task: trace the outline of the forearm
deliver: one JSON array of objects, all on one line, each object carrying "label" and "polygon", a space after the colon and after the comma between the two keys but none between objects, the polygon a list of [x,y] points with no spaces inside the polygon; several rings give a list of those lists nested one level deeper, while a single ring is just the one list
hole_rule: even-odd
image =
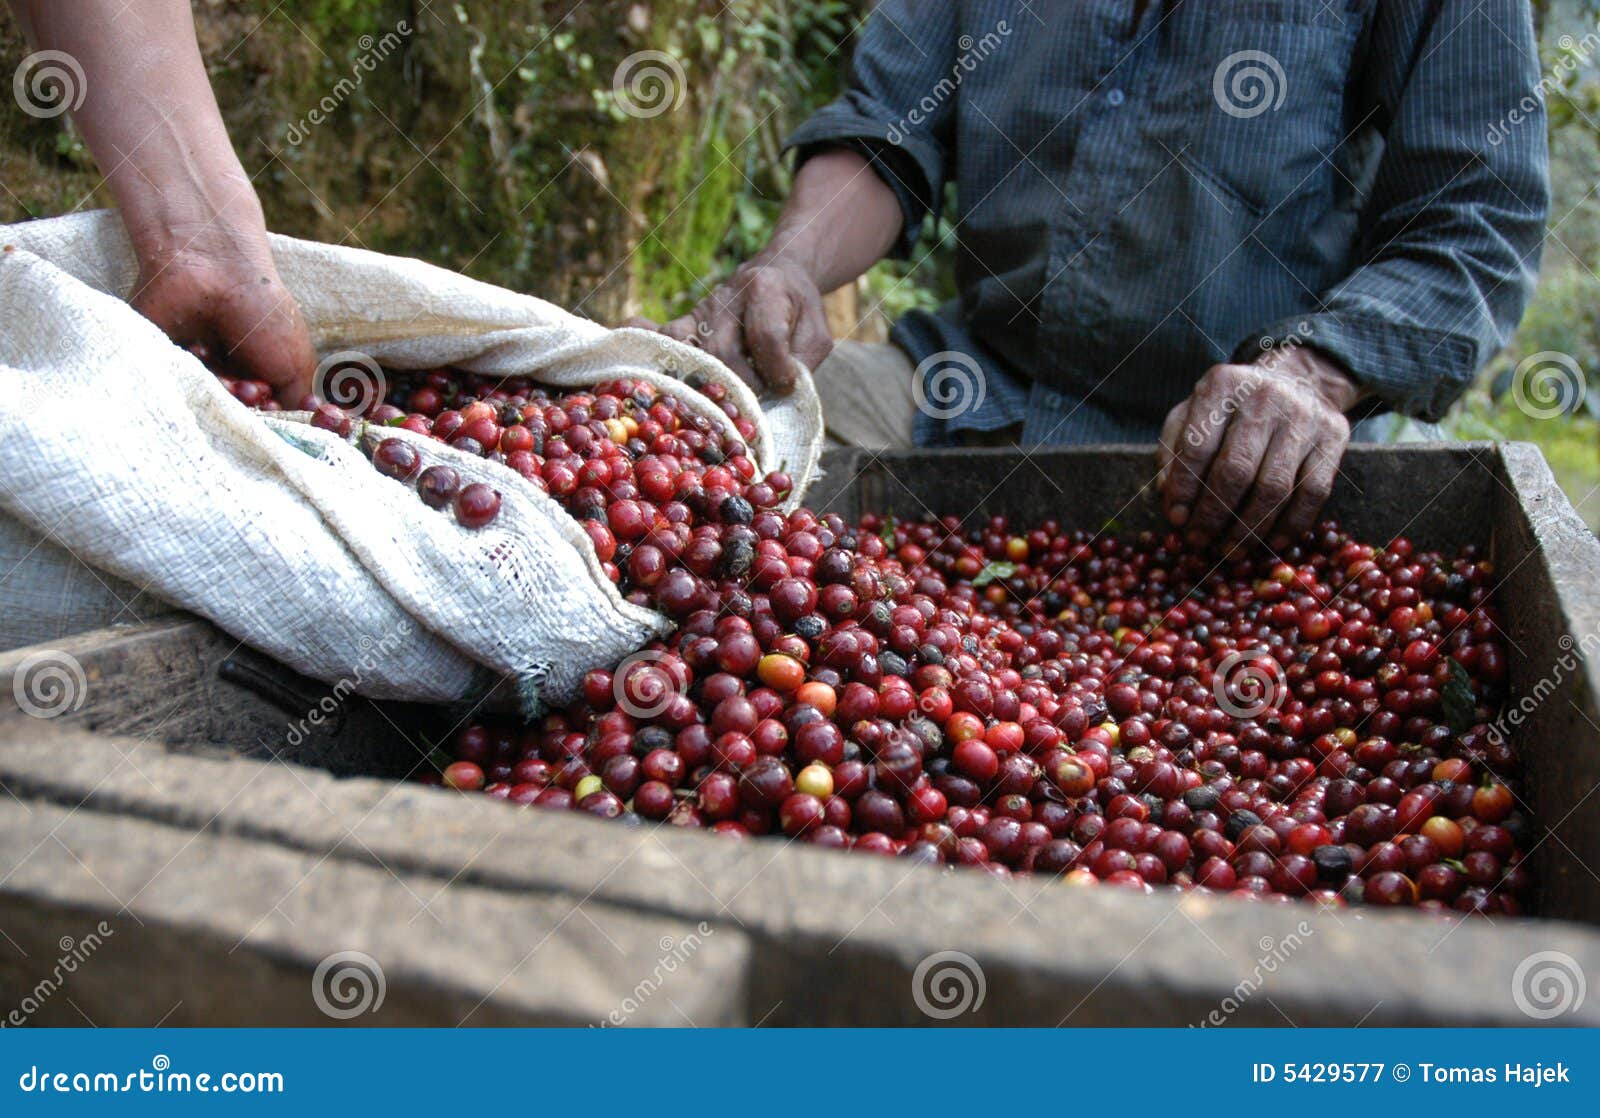
[{"label": "forearm", "polygon": [[117,0],[11,0],[35,48],[62,51],[76,59],[84,74],[83,103],[73,117],[107,181],[143,263],[171,258],[196,239],[228,238],[237,230],[264,229],[257,197],[231,146],[207,78],[187,0],[146,0],[132,7]]},{"label": "forearm", "polygon": [[755,259],[758,264],[784,259],[802,268],[825,293],[852,281],[889,253],[899,236],[904,219],[898,199],[861,154],[844,148],[820,153],[805,162],[796,177],[793,190],[768,245]]},{"label": "forearm", "polygon": [[[1384,251],[1321,296],[1321,309],[1252,330],[1235,351],[1237,360],[1256,349],[1260,337],[1271,337],[1282,345],[1295,340],[1336,360],[1369,395],[1380,398],[1385,406],[1430,421],[1437,421],[1469,385],[1480,366],[1511,336],[1536,277],[1542,210],[1531,207],[1522,214],[1446,221],[1415,220],[1411,229],[1384,242]],[[1473,216],[1476,206],[1453,202],[1435,202],[1427,209],[1434,218],[1451,211]]]}]

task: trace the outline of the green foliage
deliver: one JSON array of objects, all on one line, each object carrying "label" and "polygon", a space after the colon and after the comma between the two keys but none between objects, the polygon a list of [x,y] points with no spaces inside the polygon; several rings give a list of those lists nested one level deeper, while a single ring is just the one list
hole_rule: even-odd
[{"label": "green foliage", "polygon": [[988,561],[974,578],[972,584],[975,588],[980,588],[998,579],[1002,580],[1013,576],[1016,570],[1015,565],[1009,562],[1001,561]]},{"label": "green foliage", "polygon": [[1523,356],[1543,351],[1555,351],[1573,357],[1588,374],[1592,386],[1600,369],[1600,321],[1600,283],[1592,273],[1553,260],[1542,276],[1511,346],[1488,367],[1490,379]]},{"label": "green foliage", "polygon": [[[860,0],[785,0],[779,3],[736,0],[693,7],[650,45],[671,55],[684,69],[695,126],[680,130],[671,146],[660,149],[643,140],[651,155],[643,161],[652,188],[640,207],[645,229],[630,265],[634,301],[644,315],[660,320],[683,313],[765,243],[791,185],[791,172],[782,154],[782,142],[800,121],[836,94],[853,32],[863,6]],[[610,69],[586,76],[597,108],[616,124],[618,138],[660,132],[657,118],[632,119],[612,86]]]},{"label": "green foliage", "polygon": [[[1513,342],[1486,368],[1478,387],[1456,408],[1444,426],[1455,437],[1521,440],[1537,442],[1565,490],[1591,525],[1600,529],[1600,425],[1595,418],[1600,392],[1600,216],[1593,185],[1600,180],[1600,0],[1537,3],[1534,9],[1540,25],[1552,164],[1552,207],[1539,284]],[[1586,374],[1586,405],[1574,415],[1539,419],[1519,410],[1506,387],[1512,371],[1525,358],[1548,350],[1571,356]]]},{"label": "green foliage", "polygon": [[1495,402],[1482,387],[1471,391],[1444,424],[1448,437],[1472,440],[1519,441],[1537,443],[1561,486],[1590,527],[1600,530],[1600,422],[1585,411],[1566,417],[1542,419],[1531,417],[1516,407],[1509,395]]},{"label": "green foliage", "polygon": [[926,229],[908,261],[883,261],[868,273],[866,291],[869,306],[891,323],[912,309],[931,310],[956,296],[955,276],[956,230],[948,215],[955,210],[954,200],[955,188],[953,183],[947,185],[947,198],[938,220]]},{"label": "green foliage", "polygon": [[720,269],[719,250],[728,234],[731,215],[737,212],[741,179],[724,137],[719,134],[700,146],[704,157],[677,160],[669,190],[662,191],[652,211],[653,225],[636,252],[642,314],[660,321],[684,313],[692,303],[692,294],[706,289],[708,279]]},{"label": "green foliage", "polygon": [[695,29],[703,47],[714,53],[719,46],[719,74],[741,72],[741,96],[718,96],[684,165],[700,176],[686,216],[673,226],[675,237],[654,229],[647,241],[653,252],[641,255],[650,278],[642,299],[647,313],[682,314],[731,273],[735,266],[764,247],[790,188],[792,174],[781,147],[795,126],[838,93],[855,26],[867,6],[858,0],[781,0],[777,3],[740,0],[727,6],[731,19],[698,22]]}]

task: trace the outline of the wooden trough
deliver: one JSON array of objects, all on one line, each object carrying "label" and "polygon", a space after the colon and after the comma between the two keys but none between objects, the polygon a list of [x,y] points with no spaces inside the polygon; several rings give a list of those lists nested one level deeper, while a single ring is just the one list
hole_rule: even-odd
[{"label": "wooden trough", "polygon": [[[1510,624],[1512,701],[1527,712],[1513,731],[1529,771],[1526,794],[1543,828],[1531,843],[1540,885],[1536,918],[1452,920],[1355,908],[1335,912],[1158,891],[1154,896],[937,870],[772,841],[739,843],[667,827],[617,825],[396,782],[428,762],[429,743],[462,714],[365,701],[293,675],[195,617],[94,632],[0,655],[0,1011],[8,1024],[749,1025],[1216,1025],[1600,1024],[1600,998],[1551,998],[1551,976],[1600,984],[1600,757],[1600,668],[1583,657],[1600,642],[1600,550],[1531,446],[1352,448],[1329,511],[1364,538],[1488,546],[1504,580],[1500,597]],[[807,504],[844,513],[1007,515],[1129,530],[1159,526],[1148,447],[830,455]],[[59,710],[23,710],[18,675],[65,655],[82,671]]]}]

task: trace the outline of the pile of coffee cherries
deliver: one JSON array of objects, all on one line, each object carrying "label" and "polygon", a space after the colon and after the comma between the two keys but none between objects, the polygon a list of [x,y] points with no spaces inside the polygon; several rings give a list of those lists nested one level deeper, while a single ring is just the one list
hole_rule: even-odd
[{"label": "pile of coffee cherries", "polygon": [[[589,672],[580,701],[529,726],[484,722],[462,728],[447,745],[452,760],[424,780],[536,807],[714,831],[740,840],[764,835],[940,865],[1058,876],[1069,884],[1199,889],[1265,900],[1297,898],[1485,914],[1519,914],[1532,897],[1516,752],[1490,724],[1503,698],[1507,664],[1490,563],[1469,547],[1452,556],[1416,550],[1404,537],[1374,548],[1325,523],[1285,551],[1224,557],[1187,548],[1176,535],[1086,533],[1047,519],[1025,528],[1000,519],[899,521],[780,510],[792,483],[780,473],[760,477],[745,444],[753,429],[713,386],[705,390],[736,424],[737,438],[671,397],[627,379],[564,394],[442,370],[393,376],[388,400],[367,410],[369,422],[396,424],[504,462],[579,518],[623,595],[672,617],[676,631],[610,670]],[[391,477],[410,479],[420,463],[377,447],[374,463]]]},{"label": "pile of coffee cherries", "polygon": [[[451,369],[416,372],[389,370],[363,384],[361,369],[345,370],[340,384],[350,392],[349,407],[308,394],[300,403],[313,425],[347,439],[359,418],[367,422],[364,444],[379,472],[413,486],[422,502],[432,508],[452,508],[461,525],[480,529],[498,516],[502,495],[482,482],[464,485],[458,471],[447,464],[427,465],[412,442],[372,434],[372,428],[398,427],[507,466],[541,490],[557,498],[583,522],[611,579],[621,581],[614,559],[619,535],[608,529],[608,519],[624,534],[632,525],[645,535],[644,507],[668,504],[693,480],[712,500],[733,498],[771,508],[786,496],[792,483],[780,473],[752,484],[756,471],[745,441],[755,434],[754,424],[738,414],[722,385],[702,384],[702,392],[730,418],[733,432],[644,381],[620,380],[598,385],[594,391],[556,396],[524,378],[490,379]],[[280,410],[265,382],[223,377],[224,386],[241,402],[261,410]],[[617,487],[625,485],[636,499],[624,505]]]}]

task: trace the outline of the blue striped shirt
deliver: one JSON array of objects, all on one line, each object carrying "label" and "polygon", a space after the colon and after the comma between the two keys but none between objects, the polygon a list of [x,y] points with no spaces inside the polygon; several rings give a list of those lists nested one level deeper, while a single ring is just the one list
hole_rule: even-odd
[{"label": "blue striped shirt", "polygon": [[1369,410],[1393,409],[1428,421],[1439,418],[1515,328],[1535,280],[1549,192],[1542,75],[1526,0],[883,0],[863,27],[846,93],[808,119],[789,141],[801,158],[832,145],[865,151],[905,209],[901,254],[909,254],[952,180],[959,298],[935,314],[916,312],[898,322],[892,338],[929,370],[952,361],[981,368],[982,401],[920,409],[916,437],[923,446],[955,442],[957,431],[1023,425],[1023,442],[1148,441],[1211,364],[1252,359],[1271,346],[1300,341],[1329,355],[1376,395]]}]

